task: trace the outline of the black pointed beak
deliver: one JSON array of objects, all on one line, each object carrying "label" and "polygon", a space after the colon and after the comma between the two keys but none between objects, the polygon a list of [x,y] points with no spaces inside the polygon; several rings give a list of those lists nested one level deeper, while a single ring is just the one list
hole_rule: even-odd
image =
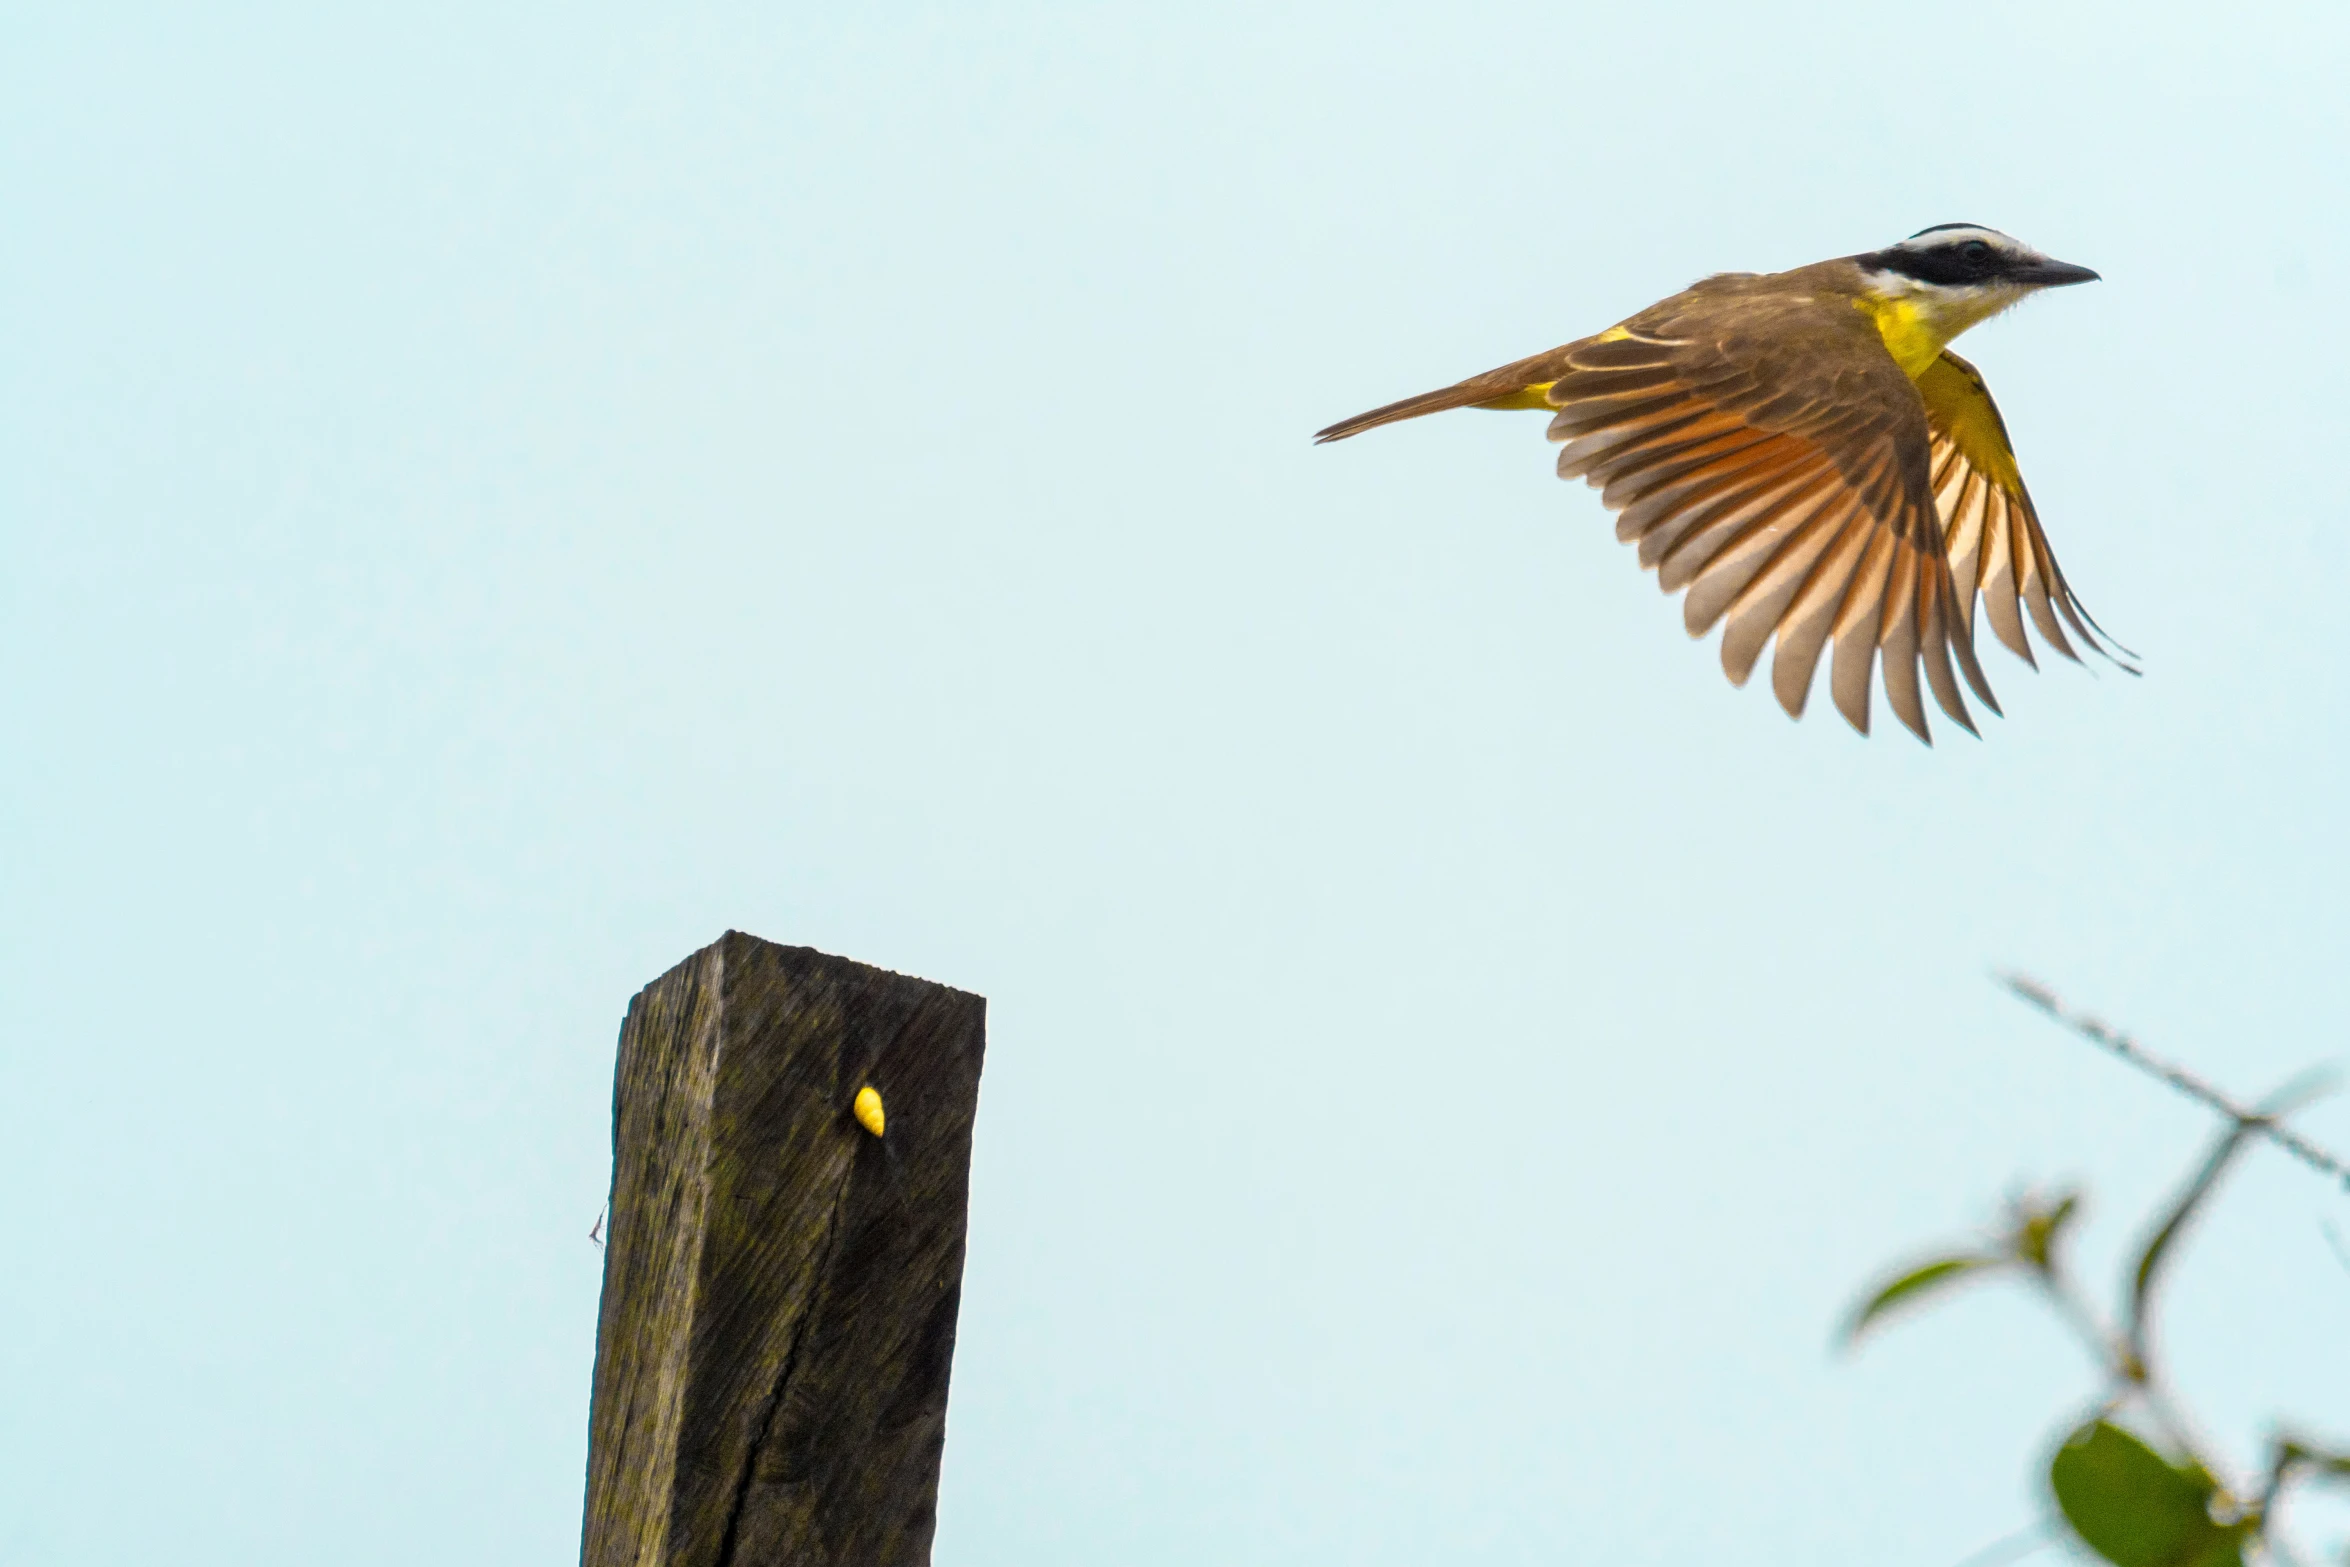
[{"label": "black pointed beak", "polygon": [[2099,274],[2089,268],[2043,258],[2008,270],[2009,280],[2034,286],[2063,286],[2101,280]]}]

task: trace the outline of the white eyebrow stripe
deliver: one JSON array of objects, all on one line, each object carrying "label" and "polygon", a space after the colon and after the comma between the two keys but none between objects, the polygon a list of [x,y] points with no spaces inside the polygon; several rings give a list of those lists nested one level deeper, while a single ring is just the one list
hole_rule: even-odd
[{"label": "white eyebrow stripe", "polygon": [[1888,248],[1912,251],[1921,251],[1981,240],[2004,252],[2021,255],[2029,249],[2011,236],[1977,225],[1946,225],[1922,231]]}]

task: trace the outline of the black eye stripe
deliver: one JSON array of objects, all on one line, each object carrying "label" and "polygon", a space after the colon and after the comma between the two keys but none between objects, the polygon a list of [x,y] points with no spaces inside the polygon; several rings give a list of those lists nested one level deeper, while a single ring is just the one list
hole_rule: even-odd
[{"label": "black eye stripe", "polygon": [[1856,258],[1864,268],[1888,272],[1930,284],[1961,285],[1996,279],[2008,266],[2008,259],[1982,239],[1947,242],[1917,249],[1898,247]]}]

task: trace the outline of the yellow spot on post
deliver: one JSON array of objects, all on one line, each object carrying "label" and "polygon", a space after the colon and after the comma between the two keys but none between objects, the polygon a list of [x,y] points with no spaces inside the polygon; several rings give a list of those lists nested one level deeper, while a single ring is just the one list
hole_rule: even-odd
[{"label": "yellow spot on post", "polygon": [[871,1134],[878,1138],[884,1136],[885,1116],[882,1098],[875,1088],[869,1085],[860,1088],[853,1101],[853,1113],[858,1122]]}]

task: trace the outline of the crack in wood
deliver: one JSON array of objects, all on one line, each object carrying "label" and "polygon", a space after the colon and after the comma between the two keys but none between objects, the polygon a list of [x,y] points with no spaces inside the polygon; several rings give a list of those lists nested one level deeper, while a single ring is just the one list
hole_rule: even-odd
[{"label": "crack in wood", "polygon": [[717,1557],[718,1567],[736,1567],[736,1553],[744,1513],[759,1464],[775,1437],[774,1429],[802,1350],[827,1301],[829,1281],[836,1256],[851,1185],[855,1178],[855,1160],[849,1160],[834,1191],[815,1275],[819,1283],[799,1319],[795,1333],[756,1422],[756,1435],[747,1447],[727,1511]]}]

